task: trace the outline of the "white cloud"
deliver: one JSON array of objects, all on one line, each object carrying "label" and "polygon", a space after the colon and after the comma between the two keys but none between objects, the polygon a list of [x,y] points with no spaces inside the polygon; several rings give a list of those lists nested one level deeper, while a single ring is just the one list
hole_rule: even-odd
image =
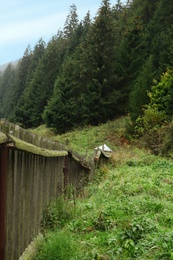
[{"label": "white cloud", "polygon": [[22,40],[26,39],[31,40],[34,38],[39,37],[37,38],[43,37],[43,38],[48,36],[49,35],[51,36],[50,37],[57,32],[60,27],[62,28],[67,14],[65,13],[53,13],[55,14],[46,15],[42,17],[37,18],[30,20],[18,21],[9,23],[2,26],[0,25],[1,38],[0,39],[0,44],[7,44],[11,42]]},{"label": "white cloud", "polygon": [[89,9],[90,11],[92,19],[93,17],[100,6],[102,0],[90,0],[86,1],[80,0],[61,0],[63,1],[53,0],[48,1],[46,0],[5,0],[7,1],[2,1],[0,11],[0,64],[6,63],[6,62],[20,58],[23,54],[26,47],[30,44],[32,49],[33,48],[41,36],[47,43],[51,38],[52,36],[56,34],[59,29],[62,29],[68,14],[69,14],[70,6],[74,3],[77,7],[77,12],[79,16],[79,20],[82,20],[86,14]]}]

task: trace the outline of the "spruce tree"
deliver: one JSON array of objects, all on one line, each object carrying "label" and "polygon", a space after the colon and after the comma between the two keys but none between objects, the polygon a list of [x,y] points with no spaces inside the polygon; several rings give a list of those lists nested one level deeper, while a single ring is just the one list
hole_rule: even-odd
[{"label": "spruce tree", "polygon": [[48,126],[53,126],[59,131],[65,131],[69,130],[77,125],[91,124],[96,125],[107,120],[119,115],[121,105],[124,104],[124,91],[118,84],[116,70],[118,66],[116,59],[115,38],[116,33],[115,32],[114,21],[109,1],[103,1],[102,5],[92,25],[91,24],[85,38],[81,38],[81,42],[76,48],[74,53],[66,61],[63,65],[61,73],[58,76],[54,89],[53,95],[44,112],[44,119]]},{"label": "spruce tree", "polygon": [[13,90],[16,73],[16,71],[12,65],[11,66],[11,62],[6,68],[2,76],[1,75],[0,88],[0,117],[8,118],[9,119],[13,116],[13,112],[14,112],[11,105],[13,101],[13,100],[10,94]]},{"label": "spruce tree", "polygon": [[52,37],[51,41],[48,43],[47,47],[43,53],[42,53],[37,66],[33,75],[24,93],[22,102],[20,107],[17,108],[16,112],[16,116],[21,123],[26,127],[34,127],[39,125],[43,123],[42,114],[49,98],[51,97],[55,80],[59,71],[61,64],[63,61],[65,50],[65,46],[63,37],[60,31],[59,35]]},{"label": "spruce tree", "polygon": [[109,0],[104,0],[96,16],[93,24],[88,32],[87,38],[83,46],[83,55],[81,58],[81,79],[84,84],[82,93],[83,103],[82,120],[87,124],[97,124],[113,118],[119,113],[118,109],[121,98],[121,92],[117,85],[117,76],[116,69],[117,65],[116,56],[116,47],[115,49],[116,36],[113,16]]}]

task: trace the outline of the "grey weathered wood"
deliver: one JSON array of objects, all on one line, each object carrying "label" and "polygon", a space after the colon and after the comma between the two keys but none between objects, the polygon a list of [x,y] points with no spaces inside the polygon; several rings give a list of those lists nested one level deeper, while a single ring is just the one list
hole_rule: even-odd
[{"label": "grey weathered wood", "polygon": [[[40,230],[40,224],[43,211],[47,204],[51,201],[62,195],[67,190],[66,188],[71,185],[75,189],[80,192],[85,181],[88,180],[92,172],[91,167],[83,167],[80,159],[75,156],[70,152],[66,151],[62,145],[52,141],[42,138],[2,119],[0,121],[0,145],[8,147],[8,164],[7,181],[6,204],[6,240],[5,259],[12,260],[16,260],[21,256],[25,249],[39,232]],[[68,171],[64,173],[64,166],[68,167]]]},{"label": "grey weathered wood", "polygon": [[[30,243],[35,236],[39,233],[42,214],[45,207],[50,201],[55,199],[65,191],[68,185],[72,185],[76,189],[80,191],[83,181],[89,177],[89,170],[85,168],[77,161],[73,158],[66,155],[52,156],[45,156],[25,151],[22,147],[22,150],[14,146],[10,146],[7,143],[9,152],[8,159],[7,193],[6,228],[6,259],[13,260],[18,259],[25,249]],[[66,157],[68,160],[68,175],[67,182],[64,181],[64,175],[63,171],[65,159]]]}]

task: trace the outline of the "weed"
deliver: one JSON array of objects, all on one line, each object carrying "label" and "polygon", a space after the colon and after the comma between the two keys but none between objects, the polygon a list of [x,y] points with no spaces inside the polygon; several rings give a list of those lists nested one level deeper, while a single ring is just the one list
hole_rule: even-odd
[{"label": "weed", "polygon": [[75,208],[73,204],[70,204],[70,202],[66,200],[63,199],[63,197],[59,197],[58,199],[51,203],[44,209],[42,218],[41,223],[42,230],[49,229],[53,230],[60,229],[68,222],[74,217],[75,212]]},{"label": "weed", "polygon": [[102,210],[99,214],[99,215],[93,222],[93,224],[96,230],[98,230],[103,231],[108,230],[114,226],[114,222],[109,217],[107,213],[103,211]]}]

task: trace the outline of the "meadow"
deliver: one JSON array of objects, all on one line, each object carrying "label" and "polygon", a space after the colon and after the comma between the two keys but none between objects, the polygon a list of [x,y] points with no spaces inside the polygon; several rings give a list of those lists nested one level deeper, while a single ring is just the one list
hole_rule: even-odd
[{"label": "meadow", "polygon": [[113,149],[113,153],[108,163],[96,168],[94,178],[92,182],[88,183],[78,198],[69,194],[66,198],[62,197],[48,205],[43,215],[42,226],[43,239],[36,241],[36,250],[30,253],[30,259],[40,260],[47,259],[57,259],[70,260],[74,259],[85,260],[125,260],[136,259],[140,260],[151,259],[173,259],[173,162],[171,159],[153,155],[148,150],[137,147],[132,140],[127,144],[121,143],[121,136],[125,135],[124,128],[126,120],[125,118],[118,121],[110,122],[104,125],[97,127],[90,127],[73,131],[63,136],[51,136],[56,140],[61,140],[79,152],[88,153],[91,157],[95,146],[105,143]]}]

